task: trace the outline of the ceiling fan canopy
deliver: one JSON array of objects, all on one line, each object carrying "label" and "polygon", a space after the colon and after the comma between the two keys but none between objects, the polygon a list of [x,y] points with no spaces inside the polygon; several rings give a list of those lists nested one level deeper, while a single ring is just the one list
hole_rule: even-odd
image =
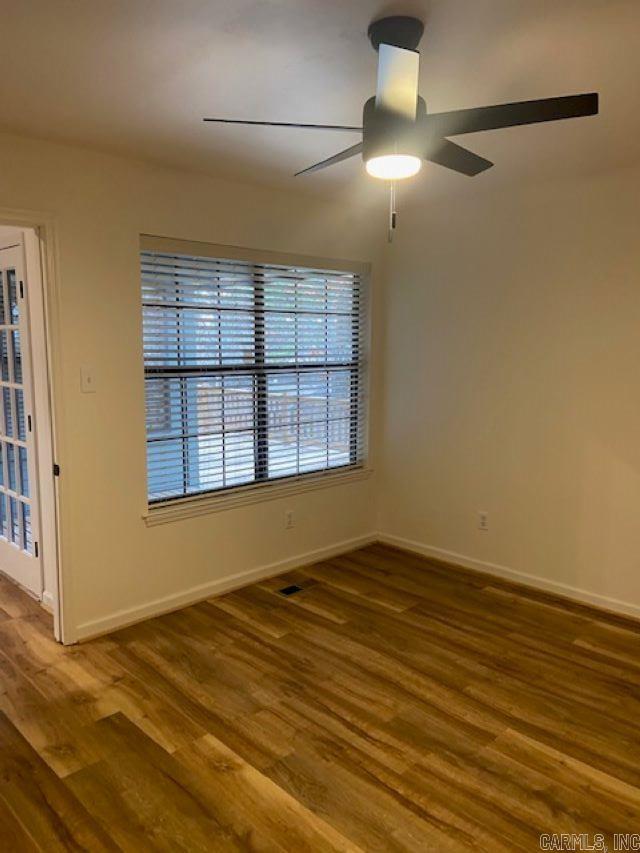
[{"label": "ceiling fan canopy", "polygon": [[417,18],[405,16],[391,16],[374,21],[367,30],[371,44],[378,53],[378,66],[376,94],[365,102],[361,125],[329,125],[214,118],[204,118],[208,122],[249,125],[320,129],[361,134],[361,140],[333,156],[300,171],[296,175],[310,174],[358,155],[362,156],[368,174],[380,179],[397,180],[410,177],[419,171],[424,160],[468,176],[479,175],[494,164],[452,141],[448,137],[488,130],[598,114],[598,93],[573,95],[437,113],[428,113],[425,101],[418,93],[419,54],[417,49],[424,31],[424,23]]}]

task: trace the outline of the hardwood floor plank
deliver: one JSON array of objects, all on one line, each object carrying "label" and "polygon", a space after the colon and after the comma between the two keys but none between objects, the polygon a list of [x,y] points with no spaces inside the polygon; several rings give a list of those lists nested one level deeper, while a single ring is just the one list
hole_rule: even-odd
[{"label": "hardwood floor plank", "polygon": [[[469,832],[450,825],[444,817],[421,809],[394,784],[401,778],[379,765],[379,773],[375,776],[366,762],[356,764],[351,755],[339,751],[333,741],[310,740],[299,745],[295,752],[278,762],[267,771],[272,778],[310,809],[321,815],[341,832],[352,837],[364,850],[455,850],[468,849],[474,840]],[[394,781],[381,782],[385,777]]]},{"label": "hardwood floor plank", "polygon": [[43,610],[39,603],[25,592],[18,587],[4,575],[0,571],[0,600],[2,603],[1,608],[7,616],[13,619],[22,619],[32,617],[36,617],[41,619],[53,629],[53,620],[51,616]]},{"label": "hardwood floor plank", "polygon": [[28,831],[29,835],[42,850],[81,850],[104,851],[117,849],[90,814],[22,736],[4,714],[0,714],[0,797]]},{"label": "hardwood floor plank", "polygon": [[211,599],[210,603],[214,606],[223,610],[233,616],[252,625],[269,636],[279,638],[288,632],[287,624],[271,614],[268,609],[253,601],[251,596],[244,589],[216,599]]},{"label": "hardwood floor plank", "polygon": [[40,849],[28,833],[26,828],[22,825],[14,813],[0,794],[0,850],[7,851],[20,851],[20,853],[33,853]]},{"label": "hardwood floor plank", "polygon": [[187,776],[178,762],[147,736],[122,714],[116,714],[97,723],[107,747],[104,759],[69,776],[65,781],[76,795],[96,816],[105,830],[111,833],[118,844],[126,849],[133,849],[142,842],[155,850],[206,851],[211,849],[238,850],[243,848],[229,829],[218,821],[206,802],[195,793]]},{"label": "hardwood floor plank", "polygon": [[359,596],[366,601],[373,602],[394,611],[400,612],[419,603],[421,599],[417,596],[405,592],[354,571],[347,559],[337,558],[309,567],[308,571],[311,577],[337,589]]},{"label": "hardwood floor plank", "polygon": [[606,773],[594,766],[573,758],[565,753],[511,729],[505,732],[485,750],[485,753],[499,753],[503,759],[507,757],[518,766],[519,773],[525,767],[532,768],[548,780],[553,778],[561,791],[572,790],[577,796],[573,802],[590,797],[594,814],[612,813],[621,819],[619,823],[612,825],[625,826],[631,820],[636,820],[640,814],[640,789]]},{"label": "hardwood floor plank", "polygon": [[213,735],[207,735],[177,753],[176,758],[188,769],[191,782],[211,804],[223,822],[233,828],[236,835],[244,841],[249,849],[261,846],[260,839],[267,839],[269,846],[286,851],[358,851],[357,846],[345,838],[328,823],[281,788],[268,777],[240,758]]}]

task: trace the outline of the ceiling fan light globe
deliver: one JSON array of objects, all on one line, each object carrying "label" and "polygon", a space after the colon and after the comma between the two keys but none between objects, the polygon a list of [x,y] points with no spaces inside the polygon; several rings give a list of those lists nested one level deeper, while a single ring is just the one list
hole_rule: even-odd
[{"label": "ceiling fan light globe", "polygon": [[400,180],[414,176],[420,171],[422,164],[421,159],[413,155],[397,154],[391,154],[373,157],[367,160],[365,165],[367,173],[373,177],[384,180]]}]

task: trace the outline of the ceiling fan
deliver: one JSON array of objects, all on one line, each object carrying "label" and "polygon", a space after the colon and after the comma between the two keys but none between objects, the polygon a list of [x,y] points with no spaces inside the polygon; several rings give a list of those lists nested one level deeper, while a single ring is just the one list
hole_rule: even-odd
[{"label": "ceiling fan", "polygon": [[494,165],[490,161],[451,141],[448,137],[481,131],[598,114],[598,93],[573,95],[437,113],[427,113],[425,101],[418,94],[419,54],[416,50],[424,30],[423,22],[413,17],[393,16],[374,21],[367,32],[373,46],[378,52],[377,94],[365,102],[361,126],[329,125],[214,118],[203,118],[208,122],[245,125],[317,129],[362,133],[361,141],[332,156],[298,172],[296,176],[315,172],[360,154],[363,158],[367,172],[374,177],[393,181],[413,176],[420,170],[423,159],[468,176],[477,175]]}]

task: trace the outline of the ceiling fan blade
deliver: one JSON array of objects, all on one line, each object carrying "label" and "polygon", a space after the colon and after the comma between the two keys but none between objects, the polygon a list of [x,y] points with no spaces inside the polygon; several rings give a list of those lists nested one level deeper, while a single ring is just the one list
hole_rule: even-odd
[{"label": "ceiling fan blade", "polygon": [[493,163],[458,145],[446,139],[439,139],[431,142],[424,159],[468,176],[474,176],[493,166]]},{"label": "ceiling fan blade", "polygon": [[332,130],[338,131],[361,132],[363,128],[360,126],[329,125],[285,122],[278,122],[228,119],[224,118],[215,118],[205,117],[202,121],[229,124],[274,127]]},{"label": "ceiling fan blade", "polygon": [[426,122],[430,132],[440,137],[444,137],[515,126],[598,114],[598,93],[576,95],[512,103],[427,115]]},{"label": "ceiling fan blade", "polygon": [[357,144],[346,149],[331,157],[317,163],[295,174],[297,176],[314,172],[323,169],[352,157],[362,152],[363,146],[362,142]]}]

